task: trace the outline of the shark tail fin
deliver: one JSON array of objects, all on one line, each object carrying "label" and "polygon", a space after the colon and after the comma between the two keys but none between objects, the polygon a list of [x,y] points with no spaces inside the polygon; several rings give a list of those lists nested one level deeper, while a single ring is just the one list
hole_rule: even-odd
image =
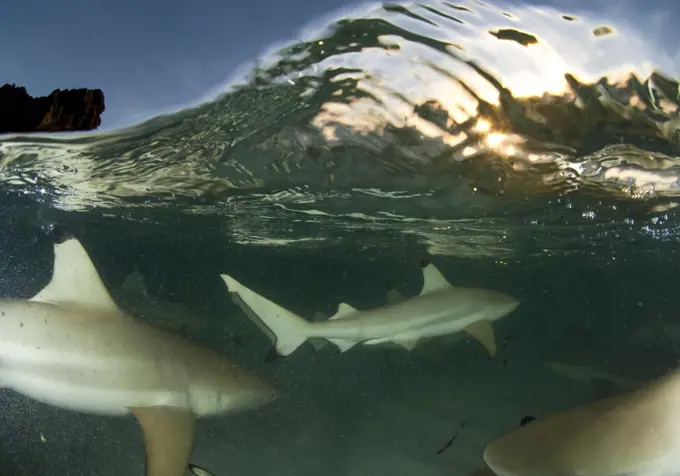
[{"label": "shark tail fin", "polygon": [[290,354],[303,344],[307,339],[307,329],[311,324],[303,318],[249,289],[233,278],[227,275],[221,275],[230,292],[237,294],[240,302],[252,311],[257,317],[274,335],[276,352],[283,357]]}]

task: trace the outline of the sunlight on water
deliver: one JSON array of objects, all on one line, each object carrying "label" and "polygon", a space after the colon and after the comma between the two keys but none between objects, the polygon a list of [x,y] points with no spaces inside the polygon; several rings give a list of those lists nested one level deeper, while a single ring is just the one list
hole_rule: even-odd
[{"label": "sunlight on water", "polygon": [[[88,211],[153,222],[158,211],[166,210],[203,218],[221,230],[237,243],[313,247],[323,243],[339,243],[358,232],[392,233],[424,244],[435,254],[510,256],[526,230],[566,220],[594,239],[637,236],[654,241],[666,239],[670,231],[665,225],[678,197],[678,84],[672,79],[674,62],[646,33],[629,20],[597,14],[518,6],[503,10],[483,3],[430,2],[426,4],[374,5],[354,10],[304,34],[304,39],[263,57],[244,79],[215,100],[118,131],[62,137],[8,136],[0,139],[0,176],[8,190],[23,194],[40,207],[63,211]],[[534,252],[559,251],[559,243],[547,243]],[[632,209],[639,218],[632,224],[624,221]]]}]

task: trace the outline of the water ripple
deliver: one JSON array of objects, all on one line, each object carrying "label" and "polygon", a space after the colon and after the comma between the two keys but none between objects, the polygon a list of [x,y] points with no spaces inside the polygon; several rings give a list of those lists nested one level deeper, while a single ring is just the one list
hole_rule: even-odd
[{"label": "water ripple", "polygon": [[502,9],[480,2],[434,2],[374,5],[332,21],[301,40],[261,59],[244,80],[213,101],[113,132],[60,136],[29,135],[0,137],[0,179],[5,189],[57,210],[123,215],[134,220],[150,219],[157,210],[220,220],[220,233],[236,242],[280,246],[315,246],[337,243],[365,232],[416,240],[434,253],[474,256],[510,256],[517,252],[560,253],[593,248],[602,243],[636,240],[669,241],[676,237],[672,220],[680,191],[679,85],[673,78],[673,59],[652,41],[640,22],[521,5]]}]

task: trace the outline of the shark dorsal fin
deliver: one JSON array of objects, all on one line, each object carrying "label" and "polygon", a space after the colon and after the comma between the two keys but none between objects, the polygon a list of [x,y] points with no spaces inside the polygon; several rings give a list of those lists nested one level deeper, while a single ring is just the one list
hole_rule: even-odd
[{"label": "shark dorsal fin", "polygon": [[119,310],[103,283],[89,256],[79,241],[73,237],[68,237],[63,241],[54,245],[54,262],[52,279],[43,289],[29,300],[54,304],[65,303],[74,303],[89,307],[105,310]]},{"label": "shark dorsal fin", "polygon": [[423,270],[423,277],[424,283],[420,295],[423,295],[435,291],[451,287],[451,286],[446,279],[433,264],[428,264]]},{"label": "shark dorsal fin", "polygon": [[337,312],[332,316],[328,319],[330,320],[343,318],[357,312],[357,310],[351,306],[343,302],[339,304]]}]

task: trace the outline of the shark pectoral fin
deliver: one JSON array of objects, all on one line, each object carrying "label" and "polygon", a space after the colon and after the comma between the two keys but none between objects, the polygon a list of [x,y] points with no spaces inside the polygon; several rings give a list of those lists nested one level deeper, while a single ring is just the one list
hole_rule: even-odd
[{"label": "shark pectoral fin", "polygon": [[52,279],[44,288],[28,300],[55,304],[67,302],[80,304],[86,306],[107,311],[119,311],[118,307],[109,294],[88,254],[79,241],[71,235],[67,235],[54,244],[54,259]]},{"label": "shark pectoral fin", "polygon": [[419,339],[417,338],[404,338],[400,339],[392,339],[392,342],[400,346],[409,351],[411,351],[415,348],[417,344]]},{"label": "shark pectoral fin", "polygon": [[423,269],[423,286],[420,293],[421,296],[431,292],[451,287],[450,283],[446,279],[433,264],[430,264]]},{"label": "shark pectoral fin", "polygon": [[487,320],[480,320],[471,324],[464,328],[467,333],[481,343],[487,351],[489,355],[493,357],[495,354],[497,349],[496,345],[495,334],[491,322]]},{"label": "shark pectoral fin", "polygon": [[351,306],[343,302],[339,304],[338,310],[334,315],[329,318],[329,320],[340,319],[348,316],[357,312],[357,310]]},{"label": "shark pectoral fin", "polygon": [[388,304],[395,304],[400,302],[404,300],[405,299],[398,290],[394,289],[393,289],[389,291],[388,291],[386,296],[386,300]]},{"label": "shark pectoral fin", "polygon": [[143,431],[146,451],[146,476],[184,476],[189,463],[193,445],[195,421],[195,414],[183,409],[164,407],[149,407],[145,408],[131,408]]},{"label": "shark pectoral fin", "polygon": [[349,340],[337,339],[327,339],[337,347],[341,352],[345,352],[349,350],[354,347],[357,343],[357,342]]}]

